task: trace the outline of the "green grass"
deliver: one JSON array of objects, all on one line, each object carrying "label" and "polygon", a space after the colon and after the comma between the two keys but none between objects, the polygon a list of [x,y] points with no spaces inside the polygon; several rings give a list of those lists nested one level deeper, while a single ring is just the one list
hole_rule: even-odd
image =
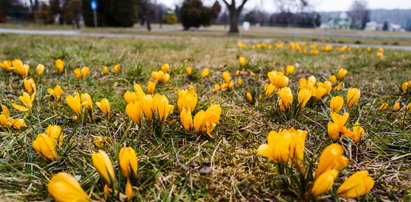
[{"label": "green grass", "polygon": [[[410,200],[409,188],[411,141],[410,114],[405,112],[382,111],[376,110],[384,101],[392,105],[399,99],[404,105],[410,102],[411,97],[400,95],[400,84],[411,79],[411,52],[385,50],[383,60],[377,59],[375,48],[369,55],[361,51],[320,53],[316,56],[292,52],[287,49],[275,50],[238,49],[235,38],[212,40],[204,38],[150,39],[136,39],[11,35],[0,35],[0,59],[12,59],[19,58],[32,67],[30,72],[36,83],[38,89],[32,112],[26,119],[28,127],[19,130],[9,129],[0,129],[0,188],[2,196],[21,200],[41,200],[50,199],[47,189],[47,184],[52,175],[62,171],[81,176],[80,183],[87,193],[93,192],[93,199],[103,196],[103,183],[92,165],[90,153],[99,149],[93,145],[93,136],[110,136],[115,140],[100,148],[108,153],[113,161],[122,191],[126,185],[118,165],[118,152],[122,146],[131,146],[136,150],[139,160],[138,178],[134,181],[136,199],[173,201],[178,200],[297,200],[298,198],[283,187],[274,163],[263,157],[256,156],[257,147],[265,142],[269,131],[292,127],[307,130],[306,158],[316,162],[323,147],[332,143],[327,134],[326,124],[329,120],[328,102],[331,96],[344,95],[349,87],[359,87],[362,93],[359,109],[351,111],[349,125],[359,120],[366,132],[365,139],[357,146],[343,140],[350,164],[340,172],[337,184],[356,171],[367,170],[376,182],[374,189],[361,200]],[[177,103],[177,89],[184,89],[191,85],[196,87],[199,100],[196,110],[205,109],[211,104],[218,103],[223,107],[223,115],[213,134],[214,139],[194,134],[187,134],[182,130],[177,111],[168,118],[165,137],[161,138],[150,135],[146,128],[139,131],[125,113],[124,91],[132,89],[133,83],[140,83],[144,90],[152,70],[158,70],[163,63],[169,63],[172,69],[170,83],[157,86],[156,92],[166,95],[172,104]],[[290,86],[296,98],[299,79],[313,75],[322,82],[341,68],[347,68],[349,73],[345,79],[343,91],[335,91],[318,102],[311,102],[296,118],[274,111],[276,95],[251,106],[245,99],[245,92],[254,90],[260,93],[267,78],[266,72],[296,63],[300,65],[296,73],[290,76]],[[107,97],[112,107],[112,118],[108,121],[95,105],[93,122],[72,122],[71,118],[74,114],[64,101],[55,101],[47,93],[47,88],[52,88],[57,84],[61,85],[64,92],[63,99],[74,92],[89,93],[95,102]],[[38,133],[44,132],[49,123],[61,125],[65,134],[65,143],[58,151],[60,158],[59,162],[47,163],[34,150],[31,145]],[[220,74],[227,69],[233,76],[238,67],[237,56],[246,56],[256,76],[243,76],[244,84],[232,91],[211,92],[214,84],[224,82]],[[20,103],[18,97],[24,91],[21,76],[0,70],[0,104],[11,108],[11,102]],[[185,75],[184,66],[190,66],[197,71],[210,67],[211,75],[204,79],[189,80]],[[89,75],[84,81],[74,78],[73,69],[87,65],[91,70]],[[118,62],[122,67],[120,74],[101,75],[101,66],[105,65],[111,67]],[[65,73],[59,76],[54,69],[54,60],[59,58],[65,61]],[[35,76],[35,66],[39,63],[46,65],[46,72],[40,77]],[[23,117],[22,113],[11,110],[12,117]],[[202,172],[211,168],[211,172]]]}]

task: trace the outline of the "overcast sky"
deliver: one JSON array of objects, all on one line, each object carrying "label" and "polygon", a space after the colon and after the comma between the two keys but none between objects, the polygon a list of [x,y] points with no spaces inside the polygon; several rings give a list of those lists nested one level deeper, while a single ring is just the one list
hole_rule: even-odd
[{"label": "overcast sky", "polygon": [[[309,0],[313,5],[316,11],[347,11],[354,0]],[[367,0],[369,9],[407,9],[411,8],[411,0]],[[245,7],[249,9],[253,9],[256,8],[264,10],[270,12],[276,11],[274,0],[249,0]],[[170,7],[174,7],[178,3],[183,2],[183,0],[155,0],[165,4]],[[202,0],[208,5],[212,4],[216,0]]]}]

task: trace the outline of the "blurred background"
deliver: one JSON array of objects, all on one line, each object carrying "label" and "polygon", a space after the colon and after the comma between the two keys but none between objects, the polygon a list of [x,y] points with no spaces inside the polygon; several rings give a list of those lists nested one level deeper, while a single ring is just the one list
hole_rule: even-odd
[{"label": "blurred background", "polygon": [[38,28],[42,26],[50,28],[80,29],[88,27],[130,27],[148,31],[175,30],[224,30],[234,34],[259,27],[308,28],[327,30],[356,30],[402,32],[411,31],[411,0],[275,0],[0,0],[0,27],[30,27]]}]

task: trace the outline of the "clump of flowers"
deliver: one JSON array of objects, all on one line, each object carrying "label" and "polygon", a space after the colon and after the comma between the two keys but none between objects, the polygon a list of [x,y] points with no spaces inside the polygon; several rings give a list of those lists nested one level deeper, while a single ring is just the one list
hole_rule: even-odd
[{"label": "clump of flowers", "polygon": [[8,108],[4,105],[2,105],[1,108],[2,110],[0,114],[0,126],[4,128],[7,128],[12,127],[16,129],[20,129],[22,127],[27,127],[26,123],[25,123],[24,119],[18,119],[20,118],[15,119],[10,116],[10,113]]},{"label": "clump of flowers", "polygon": [[353,142],[358,142],[362,139],[364,138],[365,131],[360,125],[357,121],[353,126],[353,130],[348,129],[346,126],[349,115],[348,113],[344,113],[343,115],[339,115],[339,114],[335,112],[331,112],[330,115],[332,119],[332,121],[328,122],[328,134],[331,139],[335,141],[340,139],[346,137],[350,138]]},{"label": "clump of flowers", "polygon": [[307,78],[308,79],[303,78],[299,80],[299,89],[306,89],[310,91],[311,92],[311,96],[316,98],[318,100],[327,95],[331,92],[332,88],[332,84],[330,81],[318,82],[317,83],[317,79],[313,76],[311,76]]},{"label": "clump of flowers", "polygon": [[75,77],[79,79],[80,78],[86,78],[90,70],[89,67],[83,67],[80,69],[81,68],[76,68],[74,71],[74,73]]},{"label": "clump of flowers", "polygon": [[[312,165],[309,160],[304,158],[305,139],[307,135],[307,131],[291,129],[285,130],[281,130],[277,132],[271,131],[268,136],[268,144],[263,144],[258,148],[257,155],[267,157],[277,165],[279,173],[284,176],[288,176],[283,181],[284,185],[298,195],[302,199],[310,199],[315,198],[331,190],[334,185],[334,181],[340,170],[347,166],[348,160],[344,155],[344,150],[342,146],[337,143],[332,144],[326,147],[321,153],[317,167],[314,172]],[[368,175],[368,172],[363,171],[355,174],[346,180],[338,189],[336,194],[333,194],[334,197],[349,198],[355,198],[365,194],[372,189],[374,182]]]},{"label": "clump of flowers", "polygon": [[141,126],[142,117],[144,114],[145,119],[149,124],[150,130],[154,131],[155,134],[162,135],[164,134],[164,124],[168,116],[173,113],[174,106],[169,104],[169,100],[166,96],[159,94],[151,95],[153,94],[145,94],[141,88],[137,83],[134,87],[134,92],[127,91],[124,95],[124,97],[127,103],[126,109],[126,113],[137,125]]}]

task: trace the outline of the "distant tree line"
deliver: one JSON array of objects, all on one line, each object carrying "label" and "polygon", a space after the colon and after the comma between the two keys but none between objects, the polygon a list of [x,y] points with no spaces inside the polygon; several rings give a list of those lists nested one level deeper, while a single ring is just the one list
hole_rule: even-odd
[{"label": "distant tree line", "polygon": [[[55,23],[66,24],[73,24],[78,27],[82,18],[86,26],[130,27],[138,23],[142,26],[146,26],[147,30],[151,30],[153,23],[160,24],[160,28],[164,23],[169,24],[173,24],[180,22],[185,30],[202,26],[209,26],[212,24],[220,24],[229,25],[229,33],[239,33],[238,25],[243,21],[247,21],[254,25],[293,27],[318,27],[321,23],[321,17],[319,13],[315,12],[309,0],[273,0],[277,9],[277,13],[267,13],[257,8],[243,12],[245,4],[250,0],[215,0],[213,4],[209,6],[205,6],[202,0],[184,0],[174,8],[169,8],[155,0],[97,0],[98,7],[96,12],[97,22],[95,26],[94,17],[94,13],[91,9],[90,4],[91,0],[0,0],[0,22],[4,22],[7,16],[11,16],[12,19],[19,19],[30,20],[47,24]],[[366,24],[370,19],[370,14],[365,0],[355,0],[350,9],[347,13],[352,21],[351,27],[358,29],[364,29]],[[411,24],[406,27],[410,29]]]}]

